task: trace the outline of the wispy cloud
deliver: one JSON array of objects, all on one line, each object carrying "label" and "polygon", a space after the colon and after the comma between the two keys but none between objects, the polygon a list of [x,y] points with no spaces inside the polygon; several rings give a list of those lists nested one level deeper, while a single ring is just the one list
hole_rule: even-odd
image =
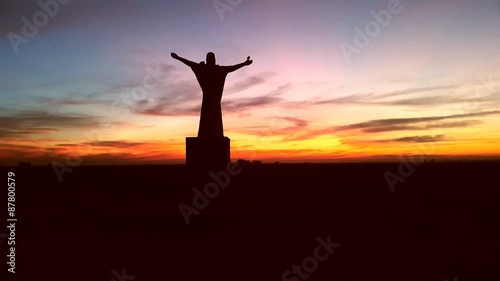
[{"label": "wispy cloud", "polygon": [[314,102],[314,104],[350,104],[363,103],[367,102],[373,97],[373,93],[368,93],[370,94],[354,94],[342,97]]},{"label": "wispy cloud", "polygon": [[242,91],[257,85],[265,83],[267,78],[274,75],[273,73],[260,73],[262,74],[253,75],[245,78],[243,79],[245,80],[234,83],[232,86],[225,89],[224,92],[225,95],[228,95]]},{"label": "wispy cloud", "polygon": [[249,98],[243,98],[227,101],[222,102],[222,107],[225,112],[235,112],[237,113],[254,107],[258,107],[272,104],[277,103],[282,100],[276,97],[268,96],[259,96],[261,97]]},{"label": "wispy cloud", "polygon": [[78,129],[96,126],[99,124],[99,117],[80,114],[55,114],[44,111],[24,111],[11,116],[0,116],[0,137],[19,136],[24,135],[45,133],[56,132],[62,129]]},{"label": "wispy cloud", "polygon": [[126,141],[120,140],[122,141],[96,141],[83,143],[84,145],[88,145],[102,147],[126,148],[133,148],[140,147],[146,145],[153,145],[157,143],[151,142],[134,142]]},{"label": "wispy cloud", "polygon": [[395,131],[422,131],[435,129],[452,128],[461,128],[474,126],[484,123],[479,120],[447,121],[443,119],[462,118],[484,116],[498,114],[500,114],[500,111],[492,111],[473,114],[466,114],[438,117],[408,118],[385,119],[368,121],[344,126],[330,127],[320,129],[298,130],[293,136],[288,136],[286,140],[291,141],[305,140],[312,139],[323,136],[335,136],[337,133],[352,130],[360,130],[365,133],[379,133]]},{"label": "wispy cloud", "polygon": [[439,142],[444,141],[445,137],[445,135],[434,135],[436,136],[429,135],[425,135],[421,136],[413,136],[397,138],[392,139],[380,140],[374,141],[383,143],[390,142],[411,143],[422,143],[435,142]]},{"label": "wispy cloud", "polygon": [[292,124],[294,125],[290,126],[284,126],[284,128],[285,130],[290,129],[299,129],[304,128],[308,126],[308,121],[301,118],[294,117],[290,117],[286,116],[288,117],[275,117],[276,119],[291,123]]},{"label": "wispy cloud", "polygon": [[134,101],[132,109],[135,113],[142,114],[160,116],[189,115],[199,114],[201,102],[201,91],[195,81],[180,81],[182,82],[173,83],[169,85],[162,84],[155,92],[152,96],[154,99],[145,99]]},{"label": "wispy cloud", "polygon": [[[416,124],[452,119],[475,117],[500,114],[500,111],[488,111],[486,112],[481,112],[465,114],[460,114],[445,116],[426,117],[410,118],[403,118],[381,119],[341,126],[335,127],[335,131],[358,130],[370,133],[388,131],[403,130],[416,129],[414,128],[423,129],[416,127],[412,127],[412,125]],[[444,127],[449,127],[455,125],[459,126],[462,125],[472,125],[477,124],[477,120],[469,123],[444,123]],[[430,124],[435,128],[440,127],[439,124]]]},{"label": "wispy cloud", "polygon": [[[408,106],[412,107],[433,106],[450,104],[455,103],[464,103],[470,100],[470,96],[462,96],[448,92],[443,93],[443,91],[457,89],[464,86],[462,85],[445,85],[447,86],[442,86],[419,88],[415,88],[379,94],[373,93],[359,93],[331,99],[316,101],[312,103],[316,105],[329,104],[349,104],[358,105],[381,106]],[[494,97],[482,97],[474,99],[474,102],[484,102],[491,101]],[[433,93],[433,95],[421,96],[425,92]]]},{"label": "wispy cloud", "polygon": [[267,96],[276,96],[280,95],[284,93],[290,89],[291,89],[292,85],[292,83],[287,83],[279,86],[274,90],[268,93],[267,92]]},{"label": "wispy cloud", "polygon": [[222,101],[222,107],[225,112],[239,113],[246,110],[256,107],[267,105],[272,105],[278,103],[280,103],[283,99],[279,96],[284,93],[291,88],[291,83],[287,83],[277,87],[266,94],[262,96],[255,97],[249,98],[235,98],[228,100]]},{"label": "wispy cloud", "polygon": [[465,101],[459,97],[451,96],[434,96],[432,97],[420,97],[414,98],[402,99],[391,101],[385,101],[375,102],[372,104],[377,105],[402,106],[414,106],[412,107],[420,106],[439,105],[457,103],[462,103]]},{"label": "wispy cloud", "polygon": [[7,139],[16,138],[21,138],[30,135],[39,135],[53,133],[60,131],[60,130],[52,128],[20,128],[16,129],[0,129],[0,139],[3,138],[9,138]]},{"label": "wispy cloud", "polygon": [[1,144],[0,154],[1,164],[15,165],[20,161],[29,161],[37,165],[44,165],[50,163],[55,160],[64,162],[67,155],[75,155],[75,153],[81,157],[84,165],[105,164],[154,163],[165,163],[178,162],[183,158],[183,154],[178,148],[184,146],[180,140],[158,141],[148,141],[144,142],[138,141],[117,140],[105,141],[95,141],[60,143],[64,140],[53,140],[54,145],[48,146],[39,146],[37,142],[27,140],[19,141],[6,142]]},{"label": "wispy cloud", "polygon": [[95,98],[90,95],[86,95],[81,98],[57,98],[41,96],[31,96],[30,99],[40,104],[45,104],[58,106],[77,105],[77,106],[84,105],[89,105],[112,103],[111,99],[104,100]]},{"label": "wispy cloud", "polygon": [[240,113],[249,109],[265,105],[272,105],[281,102],[283,99],[279,96],[289,90],[292,84],[288,83],[279,86],[275,89],[262,96],[249,98],[233,98],[229,100],[223,100],[221,104],[222,104],[222,109],[226,112],[236,113]]},{"label": "wispy cloud", "polygon": [[[201,109],[202,95],[198,85],[194,83],[186,83],[188,82],[175,85],[167,90],[168,92],[162,96],[155,98],[154,101],[142,100],[135,103],[133,109],[136,113],[141,114],[160,116],[180,116],[184,115],[193,116],[199,115]],[[229,113],[240,113],[251,108],[274,104],[283,100],[278,96],[286,91],[290,88],[290,84],[284,84],[271,91],[263,96],[247,98],[241,98],[233,97],[228,100],[223,99],[221,105],[224,112]]]},{"label": "wispy cloud", "polygon": [[418,88],[414,88],[398,91],[377,95],[377,98],[381,99],[391,97],[399,96],[404,95],[408,95],[418,93],[434,91],[448,90],[455,89],[461,87],[461,85],[447,85],[443,86],[429,87]]}]

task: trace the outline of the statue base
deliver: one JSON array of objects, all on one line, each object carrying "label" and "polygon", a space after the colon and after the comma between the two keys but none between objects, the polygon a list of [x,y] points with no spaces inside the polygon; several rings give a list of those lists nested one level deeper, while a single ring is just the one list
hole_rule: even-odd
[{"label": "statue base", "polygon": [[227,164],[230,160],[230,139],[227,137],[186,137],[186,164],[189,177],[190,176],[200,176],[205,177],[211,171],[215,172],[225,170]]},{"label": "statue base", "polygon": [[[188,188],[183,191],[183,196],[190,205],[195,206],[194,200],[199,196],[207,196],[207,190],[213,190],[214,186],[224,188],[229,185],[229,178],[225,179],[221,174],[228,175],[227,172],[231,163],[230,154],[230,139],[227,137],[186,137],[186,157],[187,177],[186,182]],[[222,204],[224,195],[219,196],[220,190],[218,188],[215,197],[204,197],[206,202],[209,202],[208,206],[215,206]],[[222,185],[220,181],[228,181]]]}]

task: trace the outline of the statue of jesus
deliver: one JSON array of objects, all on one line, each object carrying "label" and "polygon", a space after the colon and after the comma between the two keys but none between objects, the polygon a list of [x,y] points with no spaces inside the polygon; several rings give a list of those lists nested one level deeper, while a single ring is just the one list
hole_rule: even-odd
[{"label": "statue of jesus", "polygon": [[226,75],[244,66],[250,65],[253,62],[248,55],[246,62],[230,66],[220,66],[216,64],[215,53],[209,52],[206,56],[206,62],[196,63],[181,57],[175,53],[171,53],[172,57],[184,63],[192,69],[202,90],[203,94],[199,126],[198,137],[224,137],[223,129],[221,104],[220,104],[223,92]]}]

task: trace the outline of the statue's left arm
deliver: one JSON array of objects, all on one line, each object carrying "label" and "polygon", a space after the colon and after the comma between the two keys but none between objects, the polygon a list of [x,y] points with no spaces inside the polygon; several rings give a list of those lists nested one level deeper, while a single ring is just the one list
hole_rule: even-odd
[{"label": "statue's left arm", "polygon": [[225,68],[226,68],[228,72],[232,72],[239,69],[240,68],[244,66],[245,66],[249,65],[253,63],[253,60],[250,60],[250,56],[248,56],[246,61],[242,63],[230,66],[226,66]]},{"label": "statue's left arm", "polygon": [[177,55],[176,53],[171,53],[172,58],[176,59],[189,66],[189,67],[193,67],[197,65],[198,64],[194,62],[186,59]]}]

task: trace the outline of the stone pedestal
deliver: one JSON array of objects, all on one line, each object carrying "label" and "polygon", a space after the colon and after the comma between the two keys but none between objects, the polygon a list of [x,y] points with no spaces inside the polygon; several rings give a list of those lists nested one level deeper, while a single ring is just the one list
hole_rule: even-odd
[{"label": "stone pedestal", "polygon": [[210,171],[217,172],[225,169],[227,164],[230,160],[230,139],[227,137],[186,137],[186,164],[189,177],[200,177],[204,178]]}]

